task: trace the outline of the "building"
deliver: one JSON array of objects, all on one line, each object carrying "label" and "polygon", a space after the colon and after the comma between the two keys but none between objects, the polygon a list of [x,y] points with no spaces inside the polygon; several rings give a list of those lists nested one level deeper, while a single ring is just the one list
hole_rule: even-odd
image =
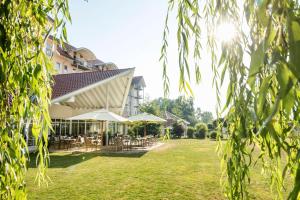
[{"label": "building", "polygon": [[[87,48],[83,47],[77,48],[72,45],[66,43],[62,46],[58,44],[51,35],[46,41],[45,50],[46,54],[51,57],[57,73],[54,77],[55,82],[62,81],[58,84],[55,84],[53,88],[53,93],[56,94],[58,90],[62,90],[62,88],[67,87],[65,84],[75,84],[82,81],[83,75],[62,75],[64,74],[83,73],[95,71],[90,74],[96,74],[100,76],[105,75],[104,71],[109,71],[116,72],[120,70],[114,63],[108,62],[104,62],[96,57],[96,56],[92,51]],[[140,104],[144,102],[144,94],[145,82],[142,76],[135,77],[131,77],[130,80],[132,80],[128,94],[122,94],[126,100],[126,104],[122,109],[117,111],[117,114],[122,115],[127,117],[138,113],[138,108]],[[123,86],[128,82],[124,82],[114,85],[114,94],[111,94],[113,98],[117,93],[117,89]],[[67,83],[67,80],[70,76],[73,82]],[[84,99],[84,103],[90,103],[88,99]],[[97,91],[104,95],[103,91]]]},{"label": "building", "polygon": [[126,117],[139,114],[139,107],[143,102],[144,104],[144,89],[146,86],[143,76],[135,76],[137,77],[133,77],[130,88],[127,100],[125,107],[124,114],[122,114]]},{"label": "building", "polygon": [[[138,107],[143,100],[145,83],[142,76],[133,77],[135,68],[130,68],[120,69],[113,63],[109,62],[105,62],[97,58],[95,54],[87,48],[83,47],[78,48],[67,43],[61,45],[53,36],[49,36],[45,42],[45,47],[44,51],[46,55],[50,57],[53,63],[56,73],[53,77],[52,93],[51,102],[49,109],[50,116],[52,120],[53,131],[51,134],[58,138],[63,137],[70,136],[87,135],[97,133],[103,136],[105,131],[107,140],[109,131],[113,133],[120,132],[126,133],[127,130],[125,125],[121,125],[117,123],[110,123],[103,121],[77,120],[68,120],[72,117],[82,114],[102,109],[121,115],[136,114]],[[30,149],[34,148],[34,143],[32,139],[30,131],[26,137],[27,143],[31,146]],[[50,17],[48,22],[53,23],[51,19]]]},{"label": "building", "polygon": [[167,111],[165,111],[164,113],[163,111],[162,118],[164,119],[168,122],[166,122],[166,127],[172,128],[174,123],[180,123],[183,127],[184,128],[183,137],[187,137],[187,135],[188,125],[191,124],[187,121]]},{"label": "building", "polygon": [[87,48],[83,47],[77,48],[67,43],[64,43],[63,46],[59,45],[51,35],[46,41],[45,48],[45,52],[52,60],[56,70],[58,74],[73,73],[95,70],[103,70],[101,71],[117,69],[116,65],[112,63],[106,63],[98,59],[92,51]]}]

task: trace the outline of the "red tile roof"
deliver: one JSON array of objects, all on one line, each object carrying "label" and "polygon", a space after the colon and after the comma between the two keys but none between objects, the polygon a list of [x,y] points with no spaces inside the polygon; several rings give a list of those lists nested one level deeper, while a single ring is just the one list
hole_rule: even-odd
[{"label": "red tile roof", "polygon": [[99,82],[117,75],[123,72],[128,71],[134,69],[133,68],[129,68],[125,69],[120,69],[104,71],[90,71],[77,73],[63,74],[53,75],[54,83],[52,87],[52,99],[54,99],[75,91],[88,86],[95,83]]},{"label": "red tile roof", "polygon": [[59,46],[57,44],[57,50],[60,55],[68,58],[72,60],[74,59],[68,52],[64,50]]}]

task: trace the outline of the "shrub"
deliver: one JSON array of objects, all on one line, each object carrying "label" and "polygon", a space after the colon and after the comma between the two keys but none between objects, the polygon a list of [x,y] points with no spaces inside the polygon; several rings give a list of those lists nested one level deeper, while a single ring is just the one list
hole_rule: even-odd
[{"label": "shrub", "polygon": [[208,130],[213,130],[215,128],[213,124],[209,123],[208,125],[207,123]]},{"label": "shrub", "polygon": [[146,125],[146,134],[148,135],[159,136],[161,131],[161,125],[159,124],[154,123],[150,123],[146,124],[138,123],[133,125],[129,128],[128,129],[128,133],[129,135],[134,137],[139,136],[143,137],[144,135],[144,129]]},{"label": "shrub", "polygon": [[211,140],[212,139],[216,139],[218,134],[217,131],[211,131],[209,135],[211,136],[209,136]]},{"label": "shrub", "polygon": [[218,134],[218,132],[216,131],[211,131],[210,134],[210,139],[218,139],[219,136],[221,139],[223,139],[223,135],[222,134]]},{"label": "shrub", "polygon": [[200,123],[196,124],[196,130],[195,137],[201,139],[205,139],[205,137],[208,131],[207,125],[204,123]]},{"label": "shrub", "polygon": [[191,127],[188,127],[187,133],[187,137],[190,138],[194,138],[195,130],[196,132],[195,128]]},{"label": "shrub", "polygon": [[174,123],[173,126],[171,133],[172,138],[181,138],[181,136],[182,136],[184,132],[184,128],[183,128],[182,124],[178,123]]}]

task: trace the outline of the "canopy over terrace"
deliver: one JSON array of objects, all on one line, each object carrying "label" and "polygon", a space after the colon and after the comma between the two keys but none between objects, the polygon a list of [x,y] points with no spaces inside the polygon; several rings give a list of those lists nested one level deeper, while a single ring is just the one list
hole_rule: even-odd
[{"label": "canopy over terrace", "polygon": [[122,115],[130,87],[134,71],[134,68],[130,68],[126,69],[120,69],[104,71],[98,70],[85,72],[54,75],[54,84],[52,87],[53,91],[52,96],[51,105],[49,109],[51,118],[54,119],[65,119],[82,114],[101,109],[105,109],[120,115]]},{"label": "canopy over terrace", "polygon": [[[102,109],[112,112],[118,115],[122,115],[126,102],[134,71],[134,68],[130,68],[126,69],[119,69],[103,71],[99,70],[66,74],[61,74],[53,76],[54,82],[52,89],[52,98],[49,110],[51,118],[56,123],[64,123],[63,126],[72,126],[72,120],[68,120],[68,119],[78,115],[85,114]],[[108,131],[108,122],[104,130]],[[73,135],[74,128],[71,129]],[[83,123],[87,122],[78,122],[79,123]],[[69,130],[67,127],[65,130]]]},{"label": "canopy over terrace", "polygon": [[144,135],[145,137],[147,133],[146,132],[146,124],[149,123],[164,123],[167,121],[159,117],[152,114],[146,113],[142,113],[134,116],[129,117],[128,119],[132,122],[143,122],[145,124],[144,129]]}]

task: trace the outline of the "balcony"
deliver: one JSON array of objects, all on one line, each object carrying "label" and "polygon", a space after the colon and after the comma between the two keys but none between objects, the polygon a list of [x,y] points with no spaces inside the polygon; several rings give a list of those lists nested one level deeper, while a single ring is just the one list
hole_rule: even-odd
[{"label": "balcony", "polygon": [[133,97],[136,99],[143,99],[143,96],[142,95],[138,95]]},{"label": "balcony", "polygon": [[86,61],[78,58],[74,58],[76,59],[74,60],[73,65],[79,68],[84,69],[88,69],[92,67],[93,66]]},{"label": "balcony", "polygon": [[142,86],[134,86],[134,89],[140,91],[144,89]]}]

